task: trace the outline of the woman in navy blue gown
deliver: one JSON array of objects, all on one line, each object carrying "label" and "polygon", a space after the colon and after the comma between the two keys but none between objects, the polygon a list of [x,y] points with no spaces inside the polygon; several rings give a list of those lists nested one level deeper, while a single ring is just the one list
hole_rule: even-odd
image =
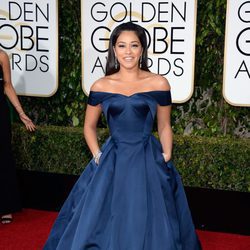
[{"label": "woman in navy blue gown", "polygon": [[[171,100],[170,87],[167,80],[162,76],[149,72],[147,65],[147,43],[144,28],[130,22],[122,24],[115,28],[111,35],[105,76],[94,83],[91,88],[86,113],[84,128],[85,139],[94,156],[78,180],[62,208],[45,245],[43,250],[98,250],[196,250],[201,249],[195,230],[180,177],[171,161],[172,143],[172,133],[170,121],[171,107]],[[105,115],[111,135],[100,149],[97,141],[96,128],[101,112]],[[157,118],[159,141],[152,135],[152,131],[155,115]]]}]

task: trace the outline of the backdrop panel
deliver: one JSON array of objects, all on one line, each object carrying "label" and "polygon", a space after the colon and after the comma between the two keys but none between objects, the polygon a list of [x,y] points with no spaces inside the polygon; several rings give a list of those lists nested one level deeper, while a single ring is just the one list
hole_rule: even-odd
[{"label": "backdrop panel", "polygon": [[21,95],[34,96],[50,96],[54,94],[58,87],[58,4],[57,0],[35,0],[31,1],[19,0],[12,1],[4,0],[0,0],[0,47],[8,53],[10,59],[12,74],[12,81],[17,93]]},{"label": "backdrop panel", "polygon": [[226,101],[232,105],[239,106],[250,106],[250,1],[240,0],[228,0],[227,3],[226,28],[225,44],[224,63],[223,95]]}]

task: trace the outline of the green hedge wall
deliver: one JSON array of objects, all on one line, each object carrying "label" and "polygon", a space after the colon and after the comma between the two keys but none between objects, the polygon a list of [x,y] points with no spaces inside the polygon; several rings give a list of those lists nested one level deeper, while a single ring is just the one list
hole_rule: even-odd
[{"label": "green hedge wall", "polygon": [[[195,90],[191,99],[183,105],[174,105],[172,119],[173,129],[175,133],[180,134],[212,136],[226,136],[250,138],[250,123],[249,108],[237,107],[231,106],[225,102],[222,96],[223,60],[226,6],[226,0],[214,0],[212,1],[198,1],[197,20],[196,45],[195,80]],[[21,98],[26,111],[34,120],[37,124],[42,125],[81,126],[83,119],[86,101],[86,97],[83,92],[81,86],[81,41],[80,0],[59,0],[59,47],[60,51],[59,70],[59,88],[56,94],[52,97],[48,98],[26,97]],[[101,127],[106,127],[106,122],[102,119]]]},{"label": "green hedge wall", "polygon": [[[211,138],[195,136],[184,136],[176,135],[174,139],[174,145],[173,160],[178,170],[181,174],[185,185],[189,186],[250,192],[250,147],[249,140],[244,139],[220,138]],[[78,175],[82,172],[90,159],[91,155],[83,139],[82,132],[82,128],[78,128],[54,126],[48,126],[38,127],[36,132],[32,133],[26,132],[24,128],[16,124],[13,128],[13,147],[18,169],[46,172],[60,173]],[[108,129],[100,129],[98,132],[98,139],[101,145],[108,136]]]}]

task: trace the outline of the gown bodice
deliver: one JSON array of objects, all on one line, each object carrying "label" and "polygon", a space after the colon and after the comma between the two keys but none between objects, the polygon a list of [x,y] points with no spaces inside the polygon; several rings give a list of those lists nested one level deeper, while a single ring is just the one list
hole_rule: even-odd
[{"label": "gown bodice", "polygon": [[158,104],[164,106],[171,104],[171,96],[170,91],[154,91],[140,92],[133,94],[129,96],[117,93],[105,92],[101,92],[91,91],[88,100],[88,104],[93,105],[101,104],[102,108],[108,124],[111,136],[116,142],[135,142],[144,141],[152,132],[154,121],[155,116]]}]

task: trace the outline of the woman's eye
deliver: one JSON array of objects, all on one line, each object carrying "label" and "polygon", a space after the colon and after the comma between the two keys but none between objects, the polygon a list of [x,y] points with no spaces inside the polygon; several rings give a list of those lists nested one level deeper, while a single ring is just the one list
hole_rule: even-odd
[{"label": "woman's eye", "polygon": [[131,46],[136,48],[140,46],[137,44],[134,44]]},{"label": "woman's eye", "polygon": [[121,44],[117,46],[120,48],[124,48],[125,46],[126,45],[121,45]]}]

